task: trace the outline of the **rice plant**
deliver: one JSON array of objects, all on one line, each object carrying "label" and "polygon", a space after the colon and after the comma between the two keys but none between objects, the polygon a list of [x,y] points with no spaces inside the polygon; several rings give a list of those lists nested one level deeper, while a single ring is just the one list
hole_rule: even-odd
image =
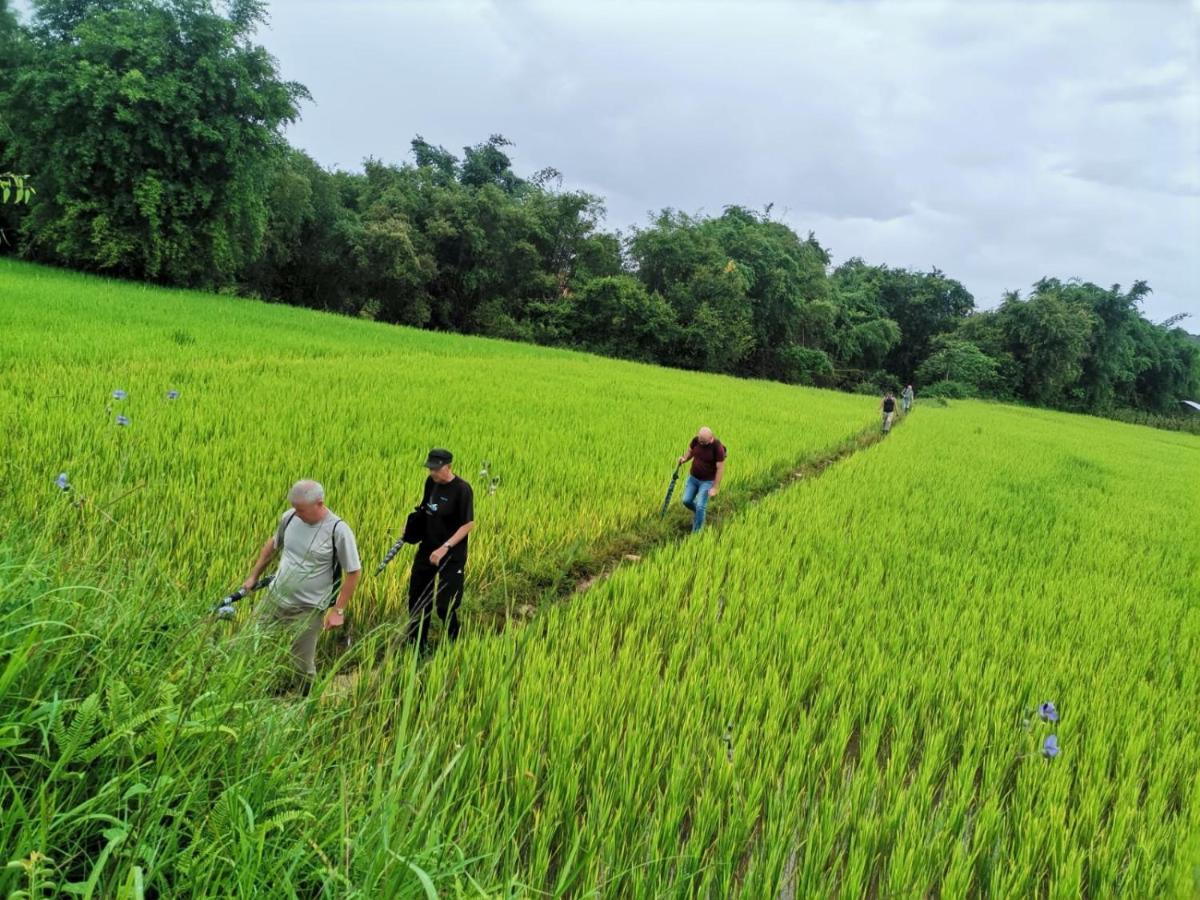
[{"label": "rice plant", "polygon": [[[0,362],[0,422],[9,438],[0,503],[0,890],[17,897],[427,897],[1188,896],[1200,888],[1200,678],[1200,498],[1197,437],[1078,417],[965,402],[917,409],[888,439],[748,504],[798,460],[823,454],[876,423],[869,399],[655,369],[511,344],[421,333],[259,304],[140,288],[0,262],[0,318],[9,351]],[[420,461],[431,444],[452,445],[477,493],[471,613],[526,604],[586,555],[602,555],[630,534],[652,535],[656,547],[590,589],[496,633],[480,626],[424,662],[403,645],[402,570],[365,583],[354,646],[324,648],[318,680],[307,699],[280,689],[286,646],[247,616],[218,620],[211,606],[237,583],[295,476],[321,477],[335,509],[355,526],[368,568],[388,547],[421,482]],[[727,521],[688,540],[681,511],[657,533],[658,507],[680,445],[699,424],[711,424],[731,448]]]}]

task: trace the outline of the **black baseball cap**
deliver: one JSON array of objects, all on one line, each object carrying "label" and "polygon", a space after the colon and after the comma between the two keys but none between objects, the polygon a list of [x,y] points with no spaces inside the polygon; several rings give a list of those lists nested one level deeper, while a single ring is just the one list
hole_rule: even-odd
[{"label": "black baseball cap", "polygon": [[428,457],[424,464],[425,467],[432,470],[437,469],[450,464],[453,460],[453,455],[449,450],[442,448],[434,448],[429,451]]}]

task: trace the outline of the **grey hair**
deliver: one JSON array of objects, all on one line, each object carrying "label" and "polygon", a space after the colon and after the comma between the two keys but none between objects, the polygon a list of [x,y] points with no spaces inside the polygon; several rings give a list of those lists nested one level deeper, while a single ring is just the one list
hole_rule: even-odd
[{"label": "grey hair", "polygon": [[323,501],[325,496],[323,486],[314,480],[304,479],[295,483],[289,491],[288,500],[290,504],[310,504]]}]

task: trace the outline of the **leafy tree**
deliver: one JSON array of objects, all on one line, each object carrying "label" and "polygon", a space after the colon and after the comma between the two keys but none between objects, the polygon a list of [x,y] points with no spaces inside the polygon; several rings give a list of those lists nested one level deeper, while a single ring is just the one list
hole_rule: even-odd
[{"label": "leafy tree", "polygon": [[512,146],[512,142],[498,134],[493,134],[487,141],[464,149],[464,156],[459,172],[459,181],[464,185],[470,187],[482,187],[486,185],[492,185],[509,194],[514,193],[524,185],[524,181],[514,174],[509,157],[502,148]]},{"label": "leafy tree", "polygon": [[[14,211],[12,207],[2,209],[10,203],[18,206],[28,203],[36,191],[28,174],[5,170],[6,163],[10,162],[13,129],[4,117],[0,114],[0,246],[8,244],[7,234],[20,219],[20,211]],[[11,84],[20,68],[27,63],[29,44],[7,0],[0,0],[0,112],[5,107],[6,86]]]},{"label": "leafy tree", "polygon": [[238,276],[246,292],[303,306],[356,313],[368,307],[378,314],[379,302],[372,303],[371,286],[364,277],[370,262],[363,251],[362,218],[355,206],[364,176],[325,171],[306,155],[293,149],[283,158],[273,174],[265,200],[267,217],[261,253]]},{"label": "leafy tree", "polygon": [[1084,399],[1078,383],[1083,371],[1083,360],[1088,347],[1095,321],[1094,313],[1065,294],[1058,279],[1044,279],[1035,284],[1035,290],[1028,300],[1023,300],[1015,293],[1007,296],[999,311],[1010,353],[1021,366],[1022,378],[1021,395],[1032,402],[1042,405],[1079,407]]},{"label": "leafy tree", "polygon": [[880,300],[880,284],[887,274],[886,268],[870,266],[856,256],[835,269],[830,278],[832,297],[837,313],[833,327],[832,350],[842,385],[849,386],[862,379],[864,375],[880,369],[891,352],[901,341],[900,327],[894,320],[887,318]]},{"label": "leafy tree", "polygon": [[1131,407],[1160,413],[1178,413],[1178,401],[1185,399],[1200,399],[1200,342],[1180,328],[1164,328],[1139,317],[1133,332],[1137,373]]},{"label": "leafy tree", "polygon": [[627,275],[596,277],[586,282],[576,291],[563,298],[563,321],[570,343],[580,348],[609,356],[655,362],[667,356],[679,338],[679,331],[674,312],[660,295],[648,293],[639,280]]},{"label": "leafy tree", "polygon": [[782,370],[786,375],[785,380],[791,383],[810,385],[829,384],[834,375],[834,367],[829,354],[822,350],[805,347],[794,344],[778,350]]},{"label": "leafy tree", "polygon": [[952,331],[974,308],[973,297],[961,284],[936,268],[927,273],[882,267],[878,282],[878,301],[885,317],[897,323],[903,338],[893,347],[885,361],[885,367],[903,380],[910,380],[920,364],[931,352],[933,340],[940,334]]},{"label": "leafy tree", "polygon": [[811,234],[804,240],[780,222],[734,205],[717,218],[698,218],[666,209],[646,228],[635,229],[628,243],[629,256],[648,291],[661,294],[675,311],[683,331],[677,361],[681,364],[789,381],[828,380],[833,371],[829,357],[823,348],[828,345],[838,312],[831,299],[826,271],[828,255]]},{"label": "leafy tree", "polygon": [[686,309],[687,322],[682,328],[676,362],[686,367],[718,372],[736,373],[740,362],[745,359],[754,346],[753,326],[746,299],[747,277],[740,268],[718,265],[699,268],[686,283],[673,286],[666,296],[675,310]]},{"label": "leafy tree", "polygon": [[976,347],[996,364],[995,373],[986,383],[979,385],[983,394],[996,398],[1010,400],[1019,398],[1024,380],[1022,367],[1009,350],[1010,345],[1004,327],[1005,322],[997,311],[980,311],[971,314],[962,320],[952,335],[953,338],[969,342]]},{"label": "leafy tree", "polygon": [[951,381],[966,385],[975,393],[995,380],[998,369],[998,363],[986,354],[977,346],[969,341],[940,335],[933,343],[934,351],[918,368],[916,377],[919,383],[927,385],[937,381]]},{"label": "leafy tree", "polygon": [[266,9],[261,0],[231,0],[220,14],[212,0],[37,0],[30,34],[31,55],[3,96],[5,118],[18,124],[6,154],[20,170],[36,169],[42,196],[21,225],[31,252],[85,268],[104,269],[136,277],[186,284],[222,284],[261,253],[266,217],[265,197],[273,170],[282,156],[281,127],[297,116],[297,103],[308,96],[303,86],[279,79],[274,59],[250,40]]},{"label": "leafy tree", "polygon": [[1081,379],[1086,409],[1107,412],[1119,405],[1128,405],[1134,401],[1136,381],[1142,365],[1136,354],[1135,328],[1139,319],[1138,304],[1151,291],[1145,282],[1136,282],[1128,292],[1122,293],[1118,284],[1106,291],[1090,283],[1075,283],[1059,288],[1074,295],[1077,302],[1091,310],[1094,316],[1089,345],[1083,360]]}]

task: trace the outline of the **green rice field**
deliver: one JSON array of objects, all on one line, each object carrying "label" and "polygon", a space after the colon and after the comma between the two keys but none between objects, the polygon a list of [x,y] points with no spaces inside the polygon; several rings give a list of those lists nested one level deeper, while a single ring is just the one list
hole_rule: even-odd
[{"label": "green rice field", "polygon": [[[12,897],[701,897],[712,898],[1193,897],[1200,887],[1200,436],[966,400],[918,407],[878,441],[877,399],[644,366],[523,345],[416,331],[225,297],[161,290],[0,261],[0,424],[6,436],[0,511],[0,886]],[[230,623],[211,617],[213,601],[239,584],[298,477],[322,480],[331,506],[355,529],[367,573],[352,604],[353,645],[325,638],[310,697],[275,691],[282,648],[243,614]],[[406,555],[377,579],[371,573],[419,496],[425,451],[450,446],[477,493],[463,637],[422,660],[404,644]],[[673,463],[699,425],[710,425],[729,447],[728,475],[706,530],[689,538],[684,510],[657,517]]]}]

